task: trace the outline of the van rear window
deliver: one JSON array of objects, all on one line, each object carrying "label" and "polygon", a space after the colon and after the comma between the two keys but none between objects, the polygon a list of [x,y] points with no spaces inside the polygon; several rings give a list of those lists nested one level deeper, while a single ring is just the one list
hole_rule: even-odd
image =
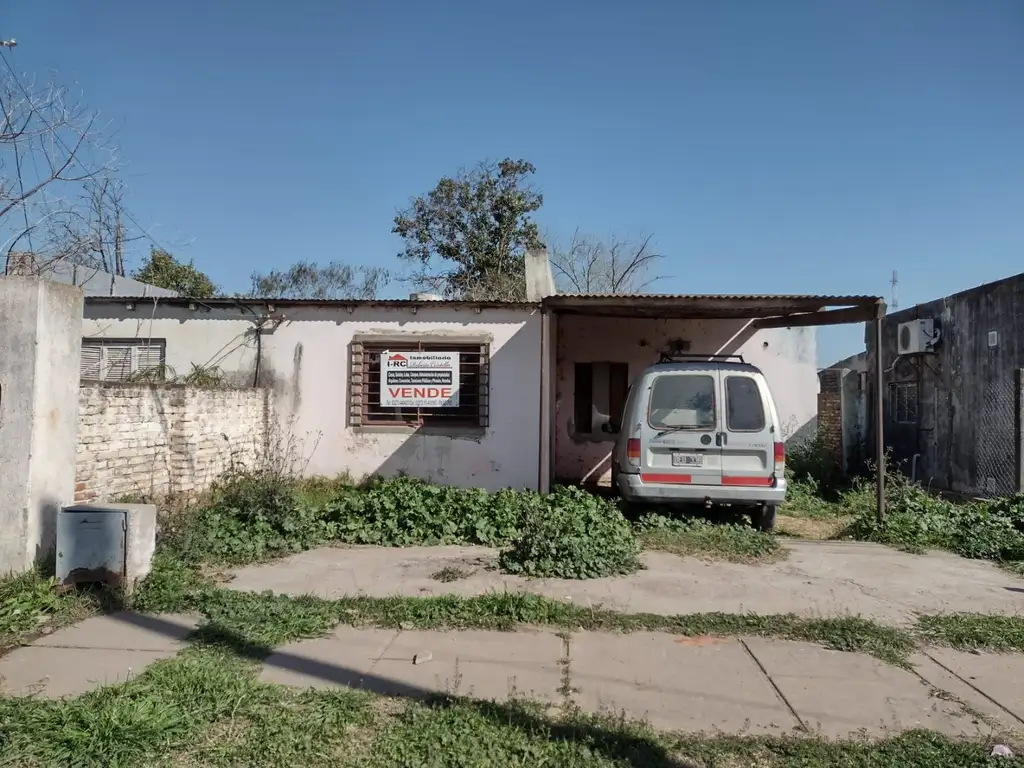
[{"label": "van rear window", "polygon": [[655,379],[651,392],[648,417],[649,424],[656,429],[713,429],[717,423],[715,411],[715,378],[708,375],[684,374],[662,374]]},{"label": "van rear window", "polygon": [[766,424],[762,397],[756,380],[750,377],[734,376],[727,376],[726,381],[726,402],[727,428],[731,431],[760,431],[764,429]]}]

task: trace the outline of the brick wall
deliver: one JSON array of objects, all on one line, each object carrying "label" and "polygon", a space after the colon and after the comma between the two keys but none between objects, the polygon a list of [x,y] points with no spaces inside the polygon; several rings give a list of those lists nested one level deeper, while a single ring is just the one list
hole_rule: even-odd
[{"label": "brick wall", "polygon": [[203,490],[233,462],[250,463],[262,454],[268,441],[268,426],[272,408],[268,389],[199,389],[177,386],[131,386],[103,384],[80,387],[75,502],[106,501],[125,495],[156,495]]},{"label": "brick wall", "polygon": [[818,416],[817,429],[818,438],[822,445],[833,457],[839,467],[843,466],[842,369],[826,369],[819,372]]}]

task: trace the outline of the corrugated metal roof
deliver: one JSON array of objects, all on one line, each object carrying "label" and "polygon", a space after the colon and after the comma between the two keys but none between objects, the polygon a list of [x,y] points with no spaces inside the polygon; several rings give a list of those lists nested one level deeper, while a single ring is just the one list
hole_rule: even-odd
[{"label": "corrugated metal roof", "polygon": [[183,296],[119,296],[86,296],[86,302],[93,304],[117,304],[153,302],[169,306],[186,306],[193,304],[210,307],[236,307],[240,305],[261,305],[272,304],[276,306],[344,307],[355,306],[375,307],[444,306],[452,307],[513,308],[536,308],[540,304],[536,302],[502,302],[490,301],[388,299],[300,299],[253,297],[229,297],[195,298]]},{"label": "corrugated metal roof", "polygon": [[[159,296],[161,303],[186,303],[198,301],[213,305],[236,305],[240,303],[273,303],[283,305],[339,306],[344,305],[393,305],[398,306],[430,304],[480,306],[535,306],[539,303],[554,304],[569,300],[669,300],[692,301],[737,301],[790,300],[804,302],[819,301],[826,304],[847,305],[878,302],[880,297],[865,295],[766,294],[612,294],[593,293],[589,294],[557,294],[547,297],[541,302],[472,301],[448,299],[315,299],[298,299],[263,297],[219,297],[199,299],[175,295]],[[108,303],[122,303],[153,299],[154,295],[143,295],[131,296],[123,295],[95,295],[87,297],[90,301]]]},{"label": "corrugated metal roof", "polygon": [[[885,306],[880,297],[860,295],[762,294],[560,294],[546,297],[542,302],[498,302],[451,300],[382,299],[364,300],[246,298],[242,297],[195,299],[186,297],[122,296],[90,296],[85,299],[90,306],[134,303],[175,307],[236,308],[240,310],[257,305],[272,305],[276,308],[298,307],[347,308],[404,308],[438,306],[454,309],[536,309],[542,306],[560,314],[615,317],[694,319],[744,319],[768,321],[803,315],[799,324],[820,324],[807,316],[813,313],[830,314],[827,323],[856,322],[875,317]],[[826,313],[821,310],[840,310]]]},{"label": "corrugated metal roof", "polygon": [[675,300],[719,300],[742,301],[775,300],[820,301],[824,303],[848,305],[866,303],[874,303],[882,299],[880,297],[867,295],[829,295],[805,294],[631,294],[587,293],[589,294],[559,294],[546,298],[545,302],[563,299],[652,299]]},{"label": "corrugated metal roof", "polygon": [[[793,294],[642,294],[626,295],[587,294],[550,296],[543,304],[557,313],[595,316],[691,319],[735,319],[762,320],[788,318],[801,315],[800,324],[818,324],[822,322],[856,322],[875,317],[884,307],[882,299],[872,296],[856,296]],[[827,321],[811,320],[811,315],[829,314]],[[835,310],[828,313],[821,310]]]}]

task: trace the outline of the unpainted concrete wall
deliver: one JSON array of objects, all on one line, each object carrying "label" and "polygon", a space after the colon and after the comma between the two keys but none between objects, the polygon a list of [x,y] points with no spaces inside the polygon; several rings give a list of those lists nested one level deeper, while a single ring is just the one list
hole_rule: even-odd
[{"label": "unpainted concrete wall", "polygon": [[[273,390],[278,431],[294,453],[303,455],[306,474],[392,475],[401,472],[443,483],[498,489],[503,487],[538,488],[541,405],[540,354],[541,317],[538,309],[479,309],[447,306],[408,308],[281,305],[259,339],[259,383]],[[355,335],[376,335],[382,340],[405,341],[444,334],[477,337],[491,344],[489,425],[483,435],[455,437],[396,427],[349,427],[349,366],[351,341]],[[106,338],[165,338],[167,362],[177,373],[187,373],[193,363],[219,367],[233,384],[251,383],[256,379],[257,337],[253,330],[256,314],[244,307],[208,309],[198,305],[196,310],[143,301],[130,310],[123,304],[91,304],[86,307],[85,335]]]},{"label": "unpainted concrete wall", "polygon": [[271,437],[272,394],[266,389],[202,389],[173,386],[135,386],[114,384],[82,386],[78,393],[78,435],[75,494],[75,502],[108,501],[127,496],[159,497],[172,493],[188,493],[204,489],[231,467],[249,467],[268,457]]},{"label": "unpainted concrete wall", "polygon": [[630,381],[659,359],[660,354],[679,342],[689,342],[689,353],[718,354],[739,354],[763,371],[773,392],[786,440],[815,419],[817,409],[816,336],[813,328],[753,330],[750,322],[739,320],[684,320],[596,317],[564,315],[558,317],[557,334],[555,441],[555,478],[562,482],[608,482],[610,478],[610,455],[615,436],[598,432],[579,436],[573,426],[575,363],[607,361],[628,363]]},{"label": "unpainted concrete wall", "polygon": [[70,503],[73,497],[75,444],[77,421],[76,392],[78,384],[83,298],[81,289],[37,278],[0,277],[0,572],[25,569],[51,553],[55,544],[56,515],[62,505]]}]

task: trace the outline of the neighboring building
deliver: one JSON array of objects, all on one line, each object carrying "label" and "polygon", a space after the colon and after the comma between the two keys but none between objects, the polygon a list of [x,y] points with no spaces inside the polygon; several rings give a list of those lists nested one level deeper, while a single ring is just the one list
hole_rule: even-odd
[{"label": "neighboring building", "polygon": [[845,369],[860,372],[868,372],[867,361],[867,355],[866,351],[862,351],[824,367],[822,370],[837,369]]},{"label": "neighboring building", "polygon": [[81,288],[86,296],[174,297],[180,294],[172,290],[161,288],[130,278],[117,275],[95,268],[64,261],[59,261],[45,265],[41,270],[36,268],[31,254],[20,253],[9,256],[10,263],[6,265],[8,273],[25,275],[38,274],[45,279]]},{"label": "neighboring building", "polygon": [[[884,372],[885,443],[892,457],[925,485],[967,495],[994,496],[1013,494],[1021,490],[1021,371],[1024,367],[1024,273],[887,315],[883,320],[881,361]],[[871,328],[866,336],[869,369],[874,371],[875,345]]]},{"label": "neighboring building", "polygon": [[[308,474],[392,475],[399,472],[462,486],[548,488],[551,483],[606,480],[613,439],[600,428],[620,410],[628,384],[663,353],[740,354],[763,370],[774,392],[787,438],[815,417],[817,386],[814,328],[760,327],[791,316],[870,297],[550,296],[539,301],[510,304],[428,300],[338,301],[96,297],[86,299],[82,367],[83,380],[123,380],[154,369],[182,376],[196,370],[218,375],[231,385],[270,387],[281,437],[289,441]],[[460,370],[459,407],[392,407],[383,396],[381,362],[386,352],[452,354]]]}]

